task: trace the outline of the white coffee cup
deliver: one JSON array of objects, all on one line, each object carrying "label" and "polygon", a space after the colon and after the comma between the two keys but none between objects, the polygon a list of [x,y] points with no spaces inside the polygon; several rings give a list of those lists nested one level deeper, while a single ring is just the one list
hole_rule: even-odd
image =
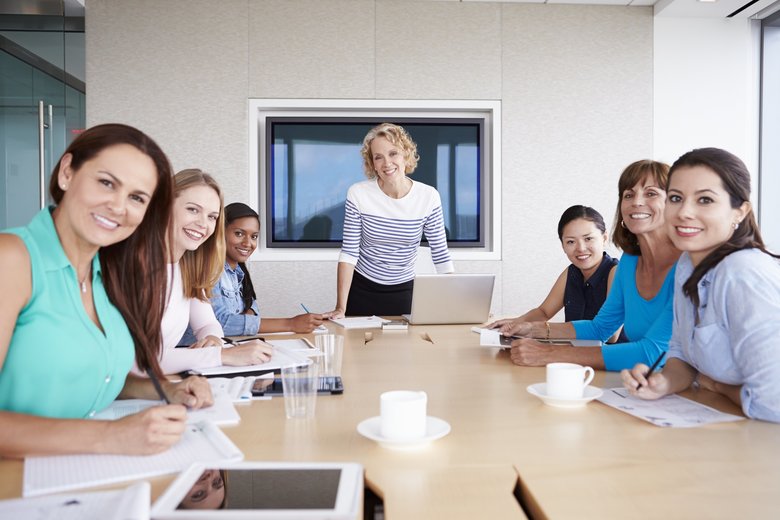
[{"label": "white coffee cup", "polygon": [[594,372],[593,368],[572,363],[551,363],[546,365],[546,394],[550,397],[565,399],[578,399],[583,397],[584,390],[590,383],[593,380]]},{"label": "white coffee cup", "polygon": [[391,391],[380,394],[380,433],[385,439],[400,440],[407,440],[425,437],[427,428],[427,394],[423,391]]}]

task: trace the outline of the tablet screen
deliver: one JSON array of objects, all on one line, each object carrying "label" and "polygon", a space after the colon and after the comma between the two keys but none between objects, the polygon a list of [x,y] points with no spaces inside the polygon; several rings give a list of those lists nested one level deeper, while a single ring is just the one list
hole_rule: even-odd
[{"label": "tablet screen", "polygon": [[188,509],[275,510],[331,509],[335,508],[342,469],[205,469],[178,505],[176,509]]}]

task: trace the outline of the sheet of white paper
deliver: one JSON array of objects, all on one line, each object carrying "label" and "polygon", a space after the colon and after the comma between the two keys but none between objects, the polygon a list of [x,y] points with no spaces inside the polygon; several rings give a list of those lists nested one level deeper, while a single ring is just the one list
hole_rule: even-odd
[{"label": "sheet of white paper", "polygon": [[203,369],[199,369],[195,372],[205,376],[218,375],[225,375],[256,372],[265,372],[279,370],[284,366],[290,366],[305,365],[311,362],[309,358],[303,355],[301,351],[291,350],[285,347],[275,345],[277,342],[288,341],[299,341],[297,340],[274,340],[270,342],[276,346],[275,347],[271,360],[265,363],[255,365],[243,366],[222,366]]},{"label": "sheet of white paper", "polygon": [[259,376],[238,376],[231,378],[214,377],[207,379],[210,385],[214,394],[221,393],[226,393],[234,403],[247,403],[252,400],[259,400],[264,398],[253,396],[251,392],[255,380],[260,379],[274,379],[274,374],[270,372]]},{"label": "sheet of white paper", "polygon": [[214,464],[239,461],[243,459],[243,454],[223,432],[214,424],[205,422],[187,426],[179,442],[167,450],[159,454],[144,456],[122,455],[99,455],[95,454],[27,457],[24,464],[23,489],[23,496],[27,497],[116,483],[174,473],[181,471],[195,462]]},{"label": "sheet of white paper", "polygon": [[383,323],[390,321],[376,316],[370,316],[366,317],[352,317],[337,319],[333,319],[330,321],[347,329],[364,329],[381,328]]},{"label": "sheet of white paper", "polygon": [[605,389],[603,395],[597,399],[607,405],[626,413],[661,427],[694,427],[712,423],[737,421],[745,419],[742,417],[724,413],[707,406],[677,395],[669,395],[657,400],[645,400],[631,396],[625,388],[620,388]]},{"label": "sheet of white paper", "polygon": [[501,343],[501,336],[498,329],[480,329],[480,346],[498,348],[509,348],[509,346]]},{"label": "sheet of white paper", "polygon": [[[212,406],[187,412],[187,423],[193,424],[203,421],[209,421],[219,425],[232,425],[240,423],[240,416],[234,406],[231,398],[227,392],[213,392],[214,402]],[[95,415],[92,419],[105,420],[114,420],[140,412],[152,406],[160,406],[163,401],[133,399],[131,400],[116,400],[105,409]]]},{"label": "sheet of white paper", "polygon": [[144,481],[132,485],[122,490],[74,493],[32,498],[17,499],[0,501],[0,518],[36,520],[148,520],[150,513],[150,484]]}]

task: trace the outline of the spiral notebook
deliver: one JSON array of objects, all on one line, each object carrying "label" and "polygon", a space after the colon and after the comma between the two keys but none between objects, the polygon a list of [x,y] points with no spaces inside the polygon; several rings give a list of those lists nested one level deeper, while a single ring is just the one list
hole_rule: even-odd
[{"label": "spiral notebook", "polygon": [[23,488],[23,496],[27,497],[123,482],[179,472],[196,462],[211,464],[241,461],[244,455],[219,428],[208,421],[196,424],[188,424],[180,441],[165,452],[154,455],[143,456],[123,455],[100,455],[96,454],[26,457],[24,465]]}]

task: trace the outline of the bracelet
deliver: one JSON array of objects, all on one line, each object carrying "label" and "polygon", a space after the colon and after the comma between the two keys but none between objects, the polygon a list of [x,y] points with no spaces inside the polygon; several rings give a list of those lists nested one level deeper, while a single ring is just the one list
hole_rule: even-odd
[{"label": "bracelet", "polygon": [[550,324],[549,322],[545,322],[546,330],[546,339],[548,340],[550,339],[551,331]]}]

